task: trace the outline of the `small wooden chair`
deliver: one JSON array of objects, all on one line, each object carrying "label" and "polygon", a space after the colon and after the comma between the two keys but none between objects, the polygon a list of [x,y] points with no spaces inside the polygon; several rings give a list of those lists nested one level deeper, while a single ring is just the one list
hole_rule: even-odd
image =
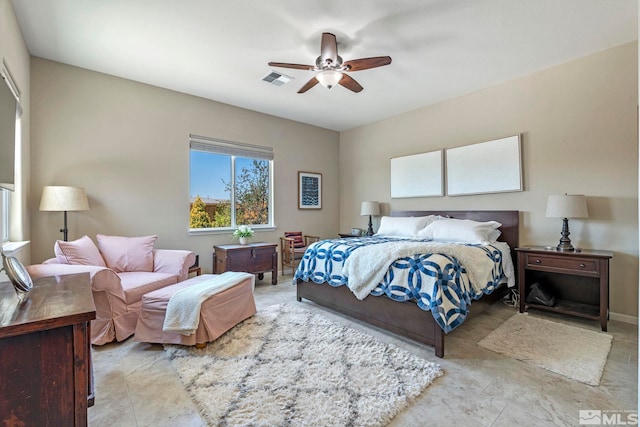
[{"label": "small wooden chair", "polygon": [[280,249],[281,271],[284,276],[284,267],[287,266],[292,269],[292,275],[293,275],[308,246],[312,243],[319,241],[321,239],[316,236],[303,235],[302,232],[285,232],[285,236],[280,238]]}]

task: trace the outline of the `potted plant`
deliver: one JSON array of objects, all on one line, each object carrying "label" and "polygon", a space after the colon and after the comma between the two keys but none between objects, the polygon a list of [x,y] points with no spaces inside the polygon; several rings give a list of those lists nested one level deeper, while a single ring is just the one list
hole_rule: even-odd
[{"label": "potted plant", "polygon": [[254,231],[249,227],[245,225],[241,225],[234,231],[233,235],[234,237],[239,239],[239,243],[242,244],[247,244],[254,234]]}]

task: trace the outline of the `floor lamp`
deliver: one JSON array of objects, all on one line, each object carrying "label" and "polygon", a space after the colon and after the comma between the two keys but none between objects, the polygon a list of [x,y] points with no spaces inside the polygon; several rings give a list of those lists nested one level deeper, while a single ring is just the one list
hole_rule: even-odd
[{"label": "floor lamp", "polygon": [[65,186],[44,186],[39,208],[40,211],[64,211],[64,225],[60,232],[62,232],[64,241],[68,241],[67,214],[68,211],[80,211],[89,210],[89,206],[87,196],[84,188]]}]

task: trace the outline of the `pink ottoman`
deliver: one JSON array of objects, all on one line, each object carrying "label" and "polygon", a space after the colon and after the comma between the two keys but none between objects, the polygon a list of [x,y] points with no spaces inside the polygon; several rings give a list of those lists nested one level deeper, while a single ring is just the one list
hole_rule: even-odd
[{"label": "pink ottoman", "polygon": [[252,282],[250,278],[241,281],[232,287],[210,297],[202,303],[198,328],[195,333],[188,336],[173,332],[163,332],[163,325],[167,306],[170,298],[177,291],[188,286],[210,279],[214,275],[201,275],[173,285],[147,293],[142,297],[140,313],[135,332],[134,339],[138,341],[154,343],[166,343],[188,345],[196,345],[202,348],[205,343],[213,341],[237,324],[256,313]]}]

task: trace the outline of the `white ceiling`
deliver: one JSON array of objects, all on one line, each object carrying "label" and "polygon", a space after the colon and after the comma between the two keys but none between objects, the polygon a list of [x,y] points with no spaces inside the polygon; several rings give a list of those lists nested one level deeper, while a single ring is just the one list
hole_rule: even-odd
[{"label": "white ceiling", "polygon": [[[637,0],[235,0],[13,0],[13,6],[31,55],[170,89],[273,115],[340,131],[349,129],[441,101],[638,39]],[[295,93],[314,75],[311,71],[272,69],[296,78],[281,87],[260,80],[270,72],[269,61],[313,64],[320,51],[321,32],[332,32],[337,35],[339,54],[344,60],[389,55],[393,61],[389,66],[350,73],[365,89],[357,95],[338,85],[330,90],[318,85],[304,94]]]}]

